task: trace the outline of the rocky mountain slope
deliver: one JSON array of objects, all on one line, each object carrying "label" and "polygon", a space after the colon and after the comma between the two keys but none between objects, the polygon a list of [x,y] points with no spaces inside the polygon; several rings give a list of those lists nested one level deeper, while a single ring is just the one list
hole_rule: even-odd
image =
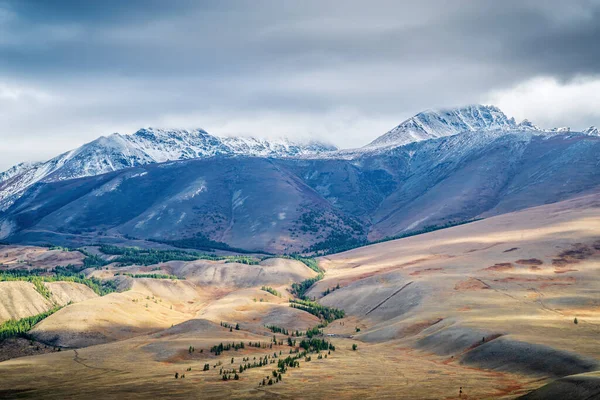
[{"label": "rocky mountain slope", "polygon": [[[381,147],[401,146],[415,142],[454,135],[466,132],[489,131],[510,132],[518,131],[529,132],[537,132],[538,134],[549,135],[553,133],[567,133],[572,130],[568,127],[553,128],[545,130],[526,119],[517,124],[513,118],[508,117],[496,106],[472,105],[467,107],[439,110],[428,110],[420,113],[410,118],[364,147],[364,149],[375,149]],[[592,126],[582,131],[582,133],[593,136],[600,136],[598,128]]]},{"label": "rocky mountain slope", "polygon": [[352,158],[296,158],[274,159],[224,156],[141,166],[92,177],[39,184],[31,188],[0,216],[0,236],[7,241],[42,243],[69,243],[74,240],[94,243],[100,240],[118,241],[128,237],[202,245],[209,239],[239,248],[276,252],[312,250],[332,250],[349,244],[403,234],[428,226],[441,225],[494,215],[561,200],[598,189],[600,182],[600,137],[575,132],[542,134],[538,131],[476,131],[367,152]]},{"label": "rocky mountain slope", "polygon": [[113,134],[107,137],[101,137],[78,148],[62,154],[45,162],[18,164],[0,175],[0,209],[6,209],[28,188],[38,182],[51,182],[96,175],[131,167],[168,161],[210,157],[218,155],[240,155],[266,157],[284,157],[314,154],[336,150],[334,146],[317,142],[298,143],[284,139],[271,141],[261,139],[240,137],[216,137],[201,129],[191,131],[185,130],[166,130],[149,128],[140,130],[132,135]]},{"label": "rocky mountain slope", "polygon": [[[365,147],[397,146],[404,145],[414,142],[448,136],[463,132],[487,130],[504,130],[515,129],[519,127],[512,118],[508,118],[501,110],[493,106],[474,105],[462,108],[446,110],[429,110],[422,112],[407,120],[370,143]],[[522,128],[526,130],[531,129],[529,124],[524,124]]]},{"label": "rocky mountain slope", "polygon": [[271,252],[328,251],[434,226],[441,226],[562,200],[598,189],[600,185],[600,137],[592,126],[584,132],[572,132],[567,128],[543,130],[527,120],[519,124],[492,106],[469,106],[461,109],[420,113],[362,149],[341,151],[319,144],[299,145],[235,138],[218,138],[203,132],[142,130],[131,136],[114,135],[98,140],[43,164],[18,166],[4,173],[4,191],[13,195],[4,198],[5,211],[0,212],[0,239],[21,243],[93,243],[99,240],[121,241],[125,238],[175,242],[196,247],[225,246]]}]

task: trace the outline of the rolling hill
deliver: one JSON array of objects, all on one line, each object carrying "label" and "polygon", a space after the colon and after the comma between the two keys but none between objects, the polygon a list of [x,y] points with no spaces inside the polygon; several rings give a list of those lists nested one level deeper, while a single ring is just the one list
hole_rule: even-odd
[{"label": "rolling hill", "polygon": [[[253,265],[238,265],[224,261],[171,261],[155,265],[119,267],[116,263],[87,273],[112,279],[115,271],[162,271],[176,274],[186,280],[129,278],[131,290],[73,303],[41,322],[30,332],[36,339],[64,347],[60,351],[0,362],[0,395],[9,398],[104,398],[125,397],[188,398],[200,395],[217,398],[316,398],[458,398],[485,398],[551,398],[569,393],[572,399],[592,398],[599,388],[600,354],[597,347],[600,249],[600,195],[591,194],[421,235],[377,244],[319,258],[324,277],[309,287],[306,296],[331,309],[343,309],[346,315],[327,323],[310,313],[290,306],[296,297],[290,284],[314,277],[316,273],[295,260],[267,259]],[[291,333],[321,324],[317,339],[330,341],[334,348],[301,357],[299,368],[288,368],[281,381],[265,384],[280,361],[299,348],[286,342],[306,338]],[[246,343],[245,347],[216,354],[212,349],[223,343]],[[239,372],[238,366],[266,357],[267,362]],[[224,380],[223,372],[236,367],[238,379]],[[270,330],[274,326],[288,330],[287,334]]]}]

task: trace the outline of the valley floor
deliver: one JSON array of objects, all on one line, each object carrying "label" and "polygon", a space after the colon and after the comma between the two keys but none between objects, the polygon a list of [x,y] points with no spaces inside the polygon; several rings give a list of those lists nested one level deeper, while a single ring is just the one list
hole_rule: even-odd
[{"label": "valley floor", "polygon": [[[316,316],[289,306],[291,283],[315,277],[316,273],[296,260],[272,259],[253,265],[202,260],[189,262],[173,261],[146,268],[187,278],[178,282],[171,279],[133,279],[130,290],[72,303],[36,325],[31,334],[39,340],[61,346],[61,351],[12,359],[0,363],[0,398],[275,398],[312,399],[316,398],[467,399],[516,398],[525,395],[535,399],[569,396],[582,399],[600,396],[600,265],[600,195],[591,195],[418,236],[387,242],[321,258],[318,263],[325,269],[324,278],[313,285],[306,294],[326,306],[344,310],[347,316],[329,323],[320,337],[334,344],[336,350],[311,354],[311,360],[299,359],[300,368],[289,368],[280,382],[262,386],[263,378],[271,377],[279,359],[289,356],[288,335],[271,333],[267,326],[304,331],[322,322]],[[238,368],[244,359],[261,359],[267,356],[270,364],[241,372],[238,380],[222,381],[221,368]],[[246,342],[246,347],[216,355],[209,350],[216,344]],[[93,274],[111,277],[118,267],[111,265]],[[281,295],[260,290],[265,285]],[[257,342],[264,344],[260,349],[247,344]],[[135,274],[136,266],[125,270]]]},{"label": "valley floor", "polygon": [[[285,373],[282,382],[267,387],[257,386],[265,376],[270,376],[273,367],[268,366],[245,371],[238,381],[223,382],[217,368],[202,372],[204,362],[230,364],[231,356],[236,358],[270,354],[266,351],[242,351],[216,358],[210,356],[164,361],[157,361],[155,352],[162,345],[151,338],[137,338],[123,343],[66,351],[47,357],[24,358],[6,362],[1,373],[10,375],[11,387],[4,387],[0,393],[3,397],[56,398],[263,398],[286,398],[303,399],[326,398],[385,398],[428,399],[459,398],[459,391],[462,386],[462,399],[496,398],[512,398],[539,386],[544,380],[507,373],[479,370],[430,355],[419,354],[393,343],[383,345],[359,344],[358,350],[351,351],[352,340],[334,339],[336,350],[326,359],[302,362],[301,367]],[[197,341],[188,339],[174,339],[182,349]],[[185,374],[185,379],[173,379],[176,371]],[[215,342],[226,339],[228,331],[215,338]],[[32,370],[37,375],[45,379],[32,379]],[[186,373],[187,367],[192,367],[192,371]]]}]

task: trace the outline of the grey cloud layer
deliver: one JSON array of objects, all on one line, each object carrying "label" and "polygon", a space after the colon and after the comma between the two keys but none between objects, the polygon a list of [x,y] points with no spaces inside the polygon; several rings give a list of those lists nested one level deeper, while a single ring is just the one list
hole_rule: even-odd
[{"label": "grey cloud layer", "polygon": [[126,133],[141,126],[172,124],[200,125],[218,134],[317,135],[343,146],[358,146],[381,134],[383,125],[389,128],[424,108],[459,105],[481,101],[489,91],[500,90],[536,76],[553,76],[565,82],[580,75],[595,76],[599,71],[600,1],[444,1],[411,2],[304,1],[300,2],[260,1],[102,1],[0,1],[0,137],[6,145],[0,146],[1,168],[27,155],[10,155],[6,149],[18,134],[31,140],[53,138],[57,148],[45,145],[31,151],[32,158],[43,157],[115,130]]}]

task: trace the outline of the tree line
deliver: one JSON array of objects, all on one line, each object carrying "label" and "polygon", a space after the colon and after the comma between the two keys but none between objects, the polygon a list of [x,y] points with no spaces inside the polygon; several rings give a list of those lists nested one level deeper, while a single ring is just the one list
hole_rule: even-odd
[{"label": "tree line", "polygon": [[372,241],[357,238],[347,234],[339,233],[332,234],[326,240],[317,243],[307,249],[307,253],[312,253],[316,256],[321,256],[343,252],[356,248],[370,245],[399,239],[418,235],[474,222],[481,220],[482,218],[473,219],[458,221],[451,221],[444,224],[433,225],[429,225],[417,230],[412,231],[404,234],[386,237],[378,240]]},{"label": "tree line", "polygon": [[313,301],[300,299],[296,300],[293,299],[289,301],[291,307],[305,311],[329,323],[337,319],[344,318],[345,314],[343,310],[325,306]]},{"label": "tree line", "polygon": [[33,328],[37,323],[61,309],[63,306],[56,306],[47,311],[33,316],[27,317],[17,320],[9,320],[0,324],[0,340],[6,339],[19,336],[27,337],[27,332]]},{"label": "tree line", "polygon": [[94,277],[86,278],[84,274],[70,273],[68,267],[57,267],[54,272],[49,272],[44,270],[22,271],[4,271],[0,272],[0,281],[24,281],[32,283],[40,294],[49,300],[51,296],[50,290],[42,283],[47,282],[55,282],[59,281],[79,283],[87,286],[100,296],[102,296],[117,291],[116,283],[112,281],[102,281]]},{"label": "tree line", "polygon": [[167,274],[159,274],[155,273],[149,274],[142,274],[122,273],[115,273],[114,276],[120,276],[118,275],[126,276],[134,278],[140,278],[161,279],[181,280],[185,280],[185,277],[179,277],[175,275]]},{"label": "tree line", "polygon": [[316,277],[310,278],[298,283],[292,283],[291,290],[292,294],[300,298],[301,299],[305,299],[306,292],[310,289],[310,287],[323,278],[324,274],[321,272]]},{"label": "tree line", "polygon": [[119,256],[111,261],[124,265],[151,265],[171,261],[187,261],[204,260],[234,262],[249,264],[257,264],[260,262],[256,258],[247,256],[219,256],[190,251],[178,250],[145,249],[134,247],[126,247],[102,244],[99,248],[100,252],[107,255],[114,255]]},{"label": "tree line", "polygon": [[275,296],[280,297],[281,297],[281,293],[280,293],[276,290],[271,287],[267,286],[262,286],[261,289],[262,290],[267,292]]}]

